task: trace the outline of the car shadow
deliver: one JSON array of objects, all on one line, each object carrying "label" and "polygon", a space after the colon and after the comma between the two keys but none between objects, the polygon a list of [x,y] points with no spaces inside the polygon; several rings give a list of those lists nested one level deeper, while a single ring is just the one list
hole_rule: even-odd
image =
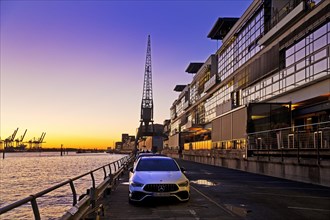
[{"label": "car shadow", "polygon": [[151,198],[146,198],[146,199],[140,202],[134,202],[130,204],[137,207],[150,207],[154,208],[156,207],[163,206],[176,205],[182,203],[178,199],[174,198],[157,198],[149,197]]}]

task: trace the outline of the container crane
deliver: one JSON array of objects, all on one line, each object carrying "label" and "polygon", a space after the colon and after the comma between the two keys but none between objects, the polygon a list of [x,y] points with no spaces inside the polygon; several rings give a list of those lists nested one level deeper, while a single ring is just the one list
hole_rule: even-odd
[{"label": "container crane", "polygon": [[7,148],[13,147],[12,144],[14,140],[19,128],[17,128],[13,133],[13,134],[4,140],[4,146],[5,150]]},{"label": "container crane", "polygon": [[22,143],[27,132],[27,128],[24,133],[19,140],[18,137],[15,141],[16,143],[16,147],[19,147],[21,143]]},{"label": "container crane", "polygon": [[34,141],[35,147],[37,148],[41,148],[41,144],[46,142],[43,142],[44,138],[45,138],[46,132],[43,132],[38,140]]}]

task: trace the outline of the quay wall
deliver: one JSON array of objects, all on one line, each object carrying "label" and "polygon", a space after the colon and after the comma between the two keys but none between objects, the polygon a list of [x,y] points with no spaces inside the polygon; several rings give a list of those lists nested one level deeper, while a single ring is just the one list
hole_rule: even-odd
[{"label": "quay wall", "polygon": [[[308,183],[330,187],[330,160],[321,160],[319,164],[318,164],[316,159],[300,159],[298,163],[297,158],[284,158],[280,158],[258,157],[245,157],[245,151],[232,151],[198,150],[191,150],[189,151],[183,151],[180,157],[177,151],[168,151],[163,153],[174,158],[179,158],[200,163],[229,168],[259,174],[281,178],[296,181]],[[189,170],[189,166],[185,169]]]}]

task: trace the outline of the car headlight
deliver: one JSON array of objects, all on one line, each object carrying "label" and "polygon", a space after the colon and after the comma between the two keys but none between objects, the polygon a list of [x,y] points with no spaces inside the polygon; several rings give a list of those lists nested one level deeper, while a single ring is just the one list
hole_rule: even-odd
[{"label": "car headlight", "polygon": [[189,185],[189,181],[187,180],[188,181],[180,182],[178,185],[181,187],[187,187]]},{"label": "car headlight", "polygon": [[136,182],[132,181],[131,184],[131,186],[136,187],[141,187],[144,185],[142,183],[138,182]]}]

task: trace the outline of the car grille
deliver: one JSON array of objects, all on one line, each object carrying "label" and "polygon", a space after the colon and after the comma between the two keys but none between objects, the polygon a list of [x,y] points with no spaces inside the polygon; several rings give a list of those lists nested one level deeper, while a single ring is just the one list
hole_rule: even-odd
[{"label": "car grille", "polygon": [[150,192],[171,192],[176,191],[178,190],[178,186],[175,184],[147,184],[146,186],[145,184],[144,190]]}]

